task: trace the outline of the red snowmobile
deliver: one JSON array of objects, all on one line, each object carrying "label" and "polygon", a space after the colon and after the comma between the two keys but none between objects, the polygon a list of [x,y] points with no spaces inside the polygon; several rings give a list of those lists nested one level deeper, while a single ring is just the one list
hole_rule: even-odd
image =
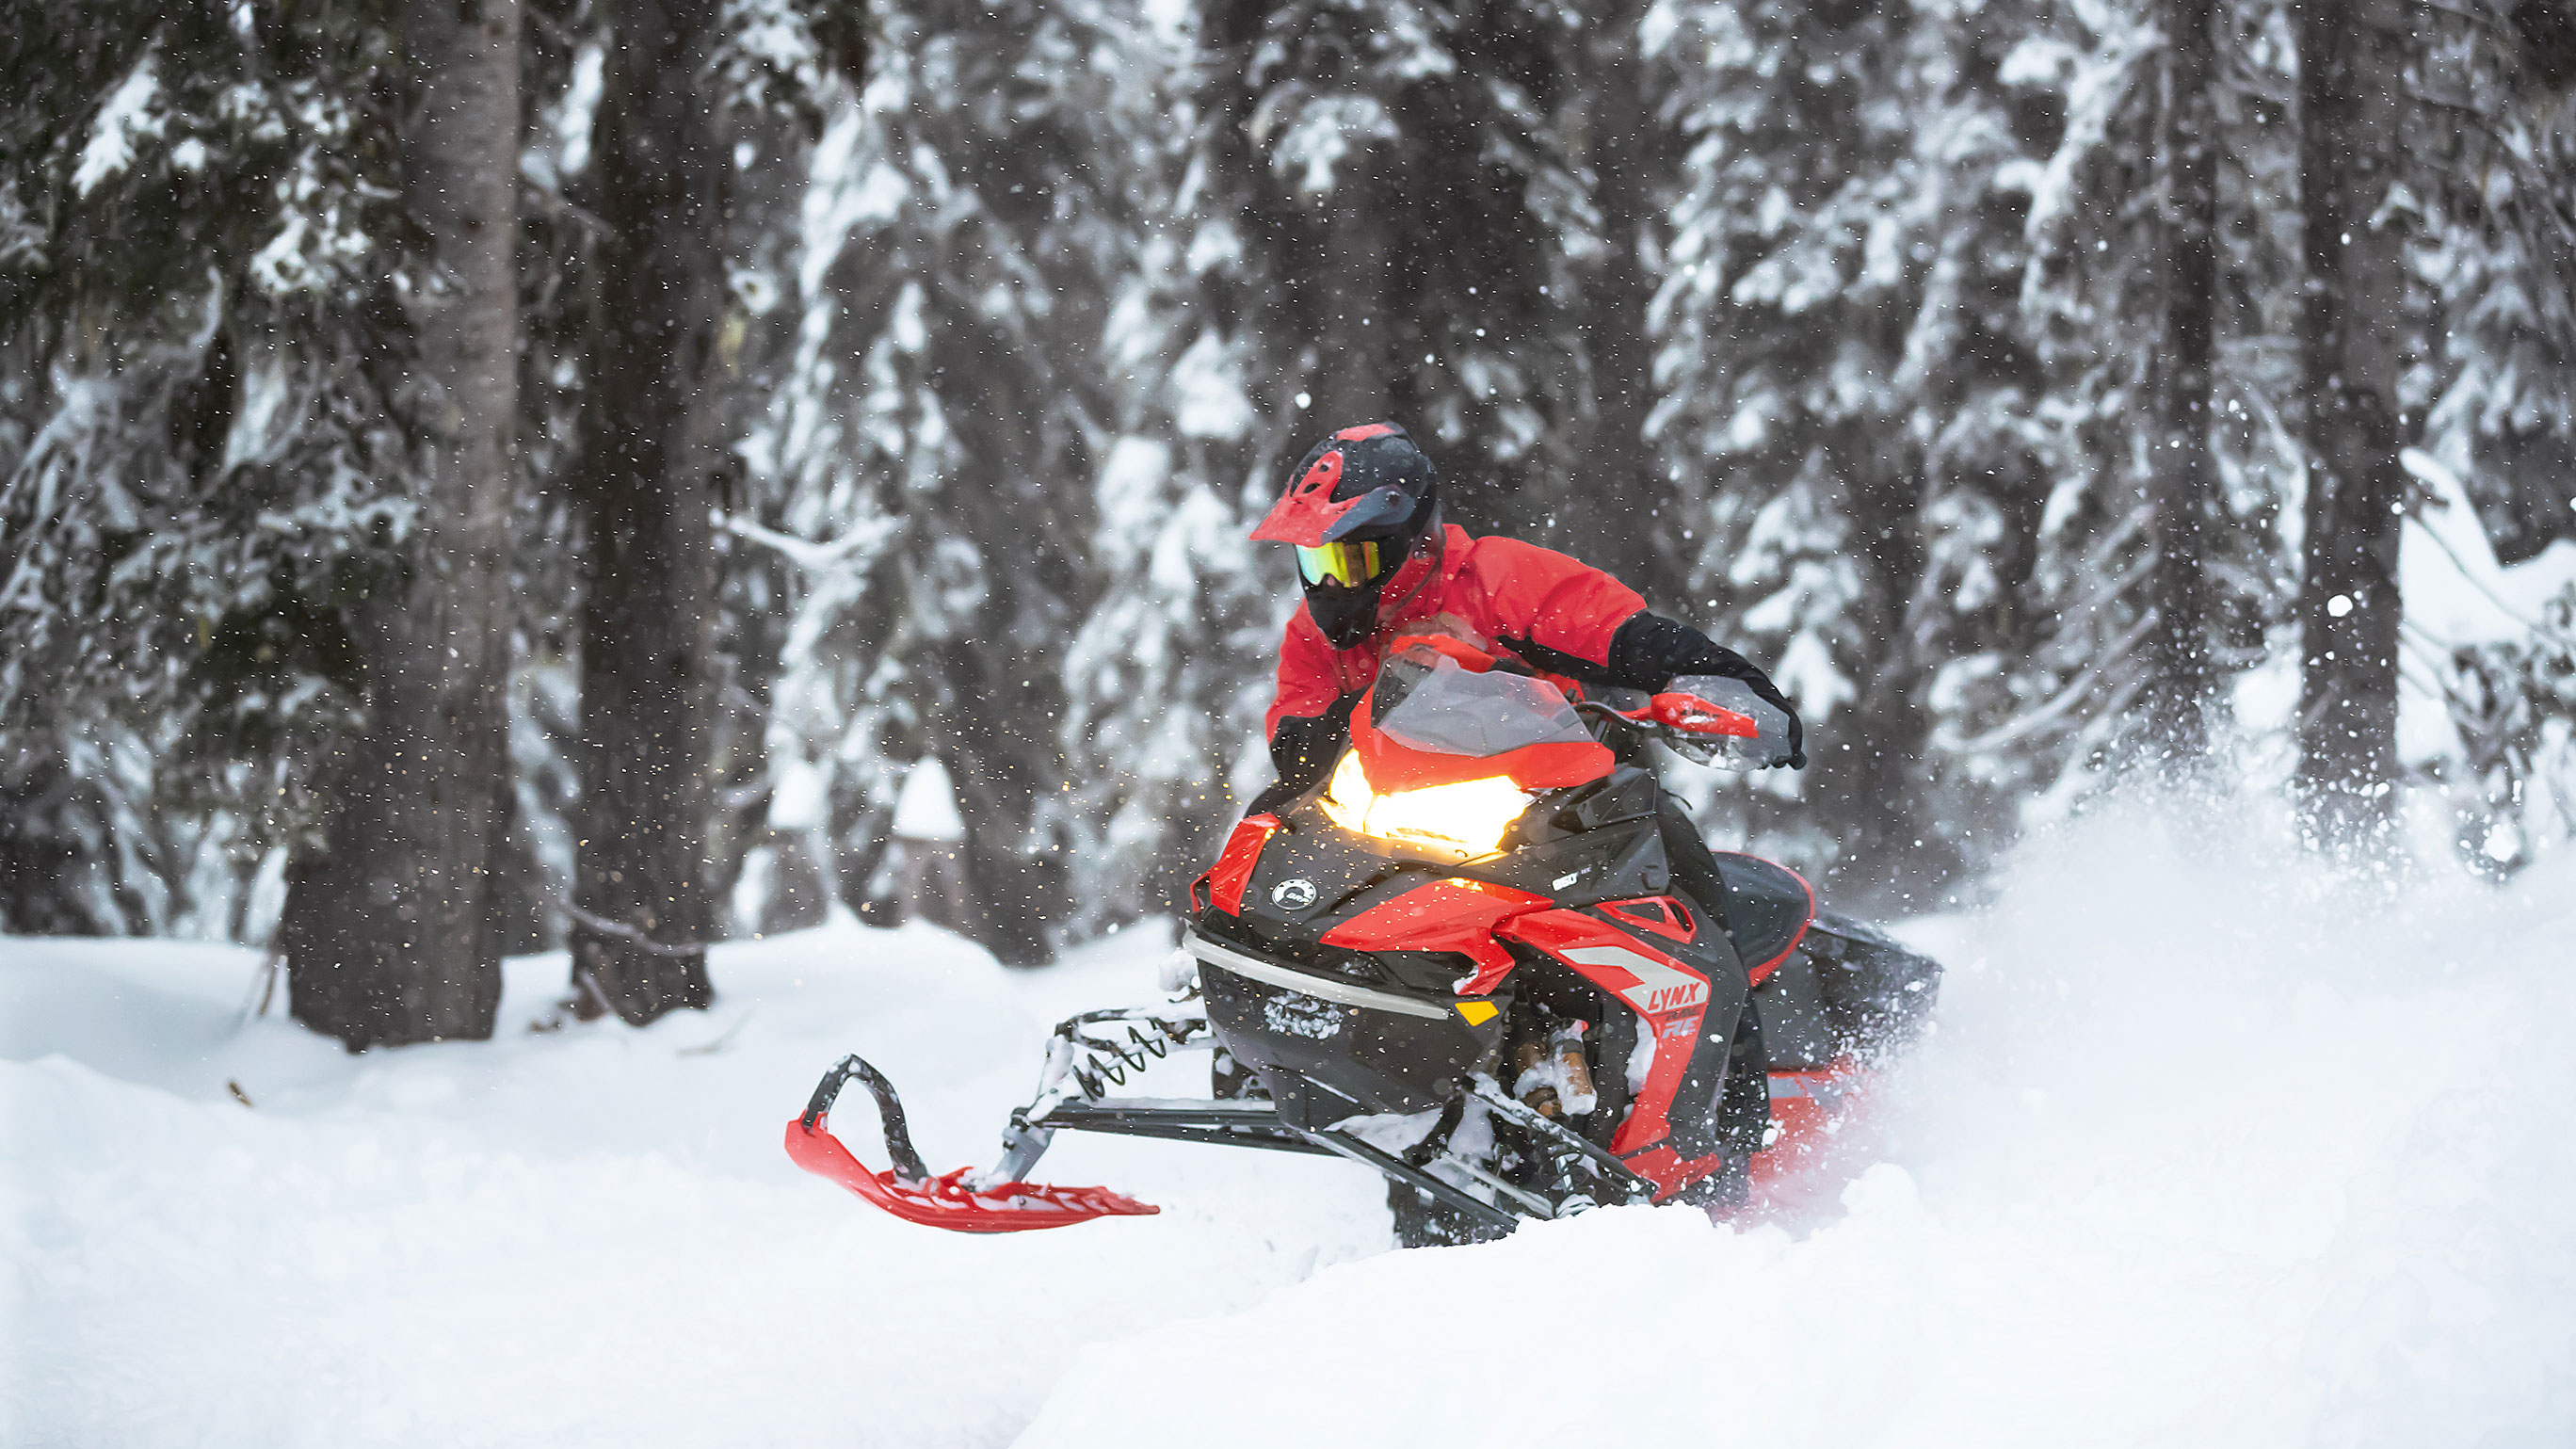
[{"label": "red snowmobile", "polygon": [[[1911,1036],[1931,1009],[1939,968],[1867,926],[1816,910],[1809,886],[1790,870],[1749,855],[1719,854],[1720,913],[1675,893],[1658,820],[1664,796],[1641,748],[1651,739],[1703,764],[1759,769],[1787,761],[1789,720],[1736,680],[1692,677],[1661,694],[1595,690],[1530,670],[1484,642],[1428,633],[1397,641],[1351,719],[1350,742],[1330,774],[1284,810],[1245,818],[1193,890],[1182,945],[1198,969],[1168,1003],[1075,1016],[1054,1031],[1036,1097],[1012,1115],[997,1167],[931,1175],[912,1146],[892,1084],[856,1055],[832,1068],[785,1136],[793,1160],[906,1220],[973,1233],[1020,1230],[1157,1210],[1102,1188],[1043,1187],[1024,1180],[1057,1131],[1074,1130],[1343,1156],[1387,1177],[1400,1238],[1408,1244],[1481,1238],[1604,1203],[1740,1204],[1757,1179],[1793,1172],[1864,1086],[1870,1061]],[[1113,1092],[1150,1063],[1189,1047],[1213,1050],[1209,1100],[1126,1097]],[[827,1113],[853,1078],[875,1095],[892,1168],[869,1170],[830,1132]]]}]

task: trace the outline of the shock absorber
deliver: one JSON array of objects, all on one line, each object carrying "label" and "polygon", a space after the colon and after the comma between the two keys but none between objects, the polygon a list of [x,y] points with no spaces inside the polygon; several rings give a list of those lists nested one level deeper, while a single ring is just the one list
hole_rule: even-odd
[{"label": "shock absorber", "polygon": [[1559,1025],[1550,1036],[1550,1045],[1555,1064],[1560,1102],[1566,1113],[1578,1116],[1587,1115],[1597,1107],[1598,1098],[1586,1056],[1584,1040],[1585,1024],[1578,1020]]},{"label": "shock absorber", "polygon": [[1584,1048],[1585,1024],[1580,1021],[1554,1021],[1543,1017],[1514,1045],[1514,1094],[1521,1102],[1549,1118],[1587,1115],[1598,1106],[1598,1096]]},{"label": "shock absorber", "polygon": [[1516,1044],[1514,1054],[1515,1073],[1513,1094],[1526,1105],[1550,1118],[1561,1116],[1563,1108],[1559,1092],[1550,1078],[1547,1044],[1542,1038],[1525,1038]]}]

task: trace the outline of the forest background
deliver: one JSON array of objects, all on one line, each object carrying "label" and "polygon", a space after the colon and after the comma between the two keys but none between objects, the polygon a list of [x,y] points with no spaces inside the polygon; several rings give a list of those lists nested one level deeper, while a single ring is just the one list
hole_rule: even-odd
[{"label": "forest background", "polygon": [[2199,792],[2281,789],[2337,863],[2510,875],[2576,829],[2576,582],[2539,601],[2495,600],[2507,627],[2447,631],[2400,595],[2407,529],[2526,567],[2576,550],[2576,13],[2559,0],[1460,0],[871,0],[202,0],[13,5],[0,58],[0,932],[196,935],[273,946],[299,1019],[353,1046],[490,1033],[503,955],[567,941],[584,1008],[640,1021],[709,999],[700,945],[885,901],[894,799],[915,761],[944,761],[963,817],[969,933],[1013,964],[1166,910],[1268,767],[1258,730],[1291,572],[1243,540],[1290,462],[1330,427],[1391,416],[1427,443],[1455,522],[1566,548],[1768,666],[1807,716],[1813,766],[1727,784],[1675,773],[1711,832],[1795,863],[1844,907],[1894,912],[1960,903],[2021,831],[2144,771]]}]

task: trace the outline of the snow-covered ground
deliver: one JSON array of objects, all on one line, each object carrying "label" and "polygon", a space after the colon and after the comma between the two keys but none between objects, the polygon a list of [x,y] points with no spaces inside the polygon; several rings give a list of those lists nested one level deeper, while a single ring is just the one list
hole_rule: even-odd
[{"label": "snow-covered ground", "polygon": [[562,979],[560,957],[514,962],[501,1039],[351,1057],[274,1019],[237,1025],[256,964],[246,952],[145,942],[0,941],[0,1445],[590,1445],[1574,1445],[2567,1445],[2576,1424],[2576,867],[2553,860],[2499,892],[2433,870],[2400,893],[2332,884],[2267,844],[2252,807],[2148,825],[2109,811],[2035,840],[1990,913],[1922,928],[1953,966],[1938,1027],[1814,1199],[1729,1230],[1686,1210],[1609,1210],[1482,1247],[1390,1254],[1375,1183],[1339,1162],[1062,1137],[1040,1176],[1111,1185],[1163,1205],[1163,1215],[982,1239],[903,1226],[790,1167],[777,1139],[825,1064],[857,1048],[902,1083],[933,1166],[990,1161],[1002,1114],[1028,1090],[1044,1025],[1074,1009],[1146,996],[1164,937],[1115,939],[1050,972],[1016,976],[938,932],[835,929],[717,951],[718,1009],[655,1025],[527,1033]]},{"label": "snow-covered ground", "polygon": [[350,1056],[275,1018],[237,1027],[257,966],[250,952],[158,942],[0,940],[0,1446],[42,1446],[442,1446],[999,1445],[1012,1440],[1084,1342],[1252,1305],[1326,1265],[1386,1247],[1382,1198],[1357,1174],[1327,1160],[1177,1151],[1115,1140],[1063,1140],[1045,1165],[1058,1181],[1110,1181],[1165,1207],[1159,1218],[997,1238],[953,1236],[896,1222],[787,1163],[780,1135],[831,1061],[860,1049],[903,1084],[923,1151],[944,1166],[993,1161],[1004,1115],[1031,1090],[1044,1030],[1073,1009],[1149,996],[1167,938],[1114,940],[1044,974],[1014,975],[943,932],[850,927],[717,949],[718,1008],[637,1030],[604,1024],[530,1035],[565,979],[560,955],[512,962],[499,1040]]}]

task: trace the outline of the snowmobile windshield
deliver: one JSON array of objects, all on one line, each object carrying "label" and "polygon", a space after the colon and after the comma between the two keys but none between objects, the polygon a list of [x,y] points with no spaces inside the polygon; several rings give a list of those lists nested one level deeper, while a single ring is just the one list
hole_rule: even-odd
[{"label": "snowmobile windshield", "polygon": [[1398,648],[1384,661],[1369,696],[1354,713],[1352,729],[1356,757],[1380,793],[1487,779],[1523,790],[1580,784],[1608,773],[1614,762],[1557,688],[1532,677],[1472,667],[1461,656],[1482,664],[1488,656],[1425,644]]},{"label": "snowmobile windshield", "polygon": [[1541,743],[1591,743],[1591,734],[1559,690],[1535,678],[1497,672],[1472,672],[1448,657],[1425,650],[1408,650],[1391,657],[1383,666],[1373,700],[1372,723],[1396,743],[1417,751],[1485,758]]}]

